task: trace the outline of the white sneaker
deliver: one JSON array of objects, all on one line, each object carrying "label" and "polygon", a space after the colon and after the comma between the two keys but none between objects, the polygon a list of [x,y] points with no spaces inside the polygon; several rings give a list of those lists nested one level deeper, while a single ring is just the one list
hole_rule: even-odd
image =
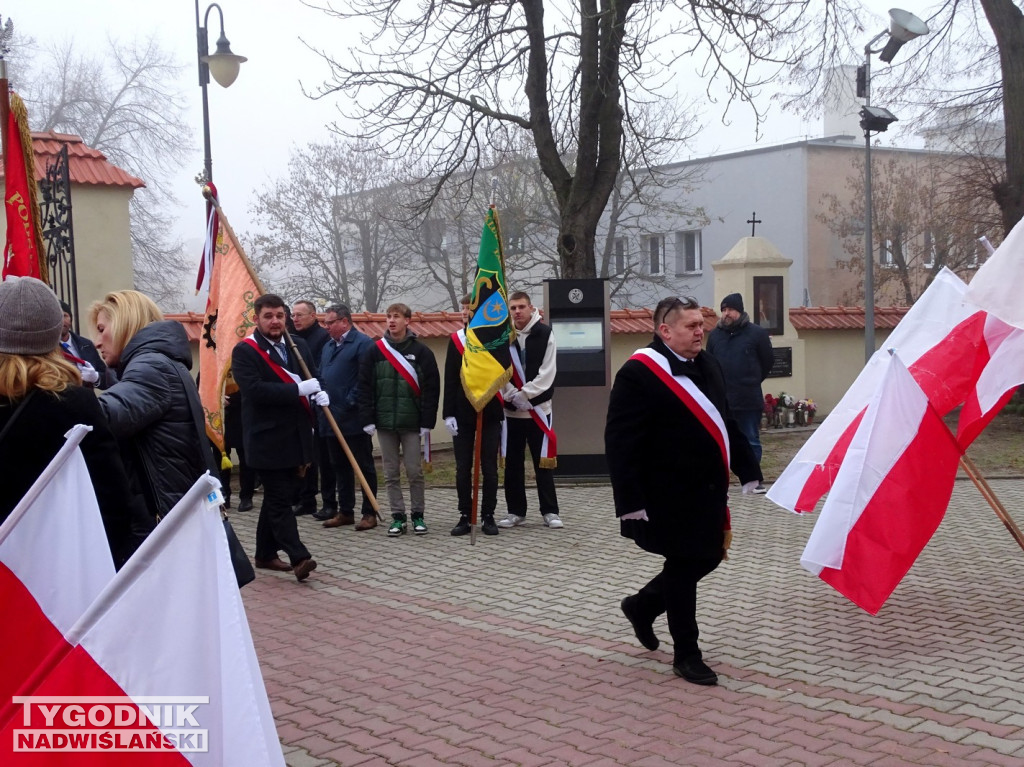
[{"label": "white sneaker", "polygon": [[500,520],[496,523],[499,528],[510,528],[521,525],[525,523],[525,518],[511,513],[507,514],[506,518]]},{"label": "white sneaker", "polygon": [[544,523],[547,527],[554,529],[558,529],[564,526],[557,513],[549,513],[543,515]]}]

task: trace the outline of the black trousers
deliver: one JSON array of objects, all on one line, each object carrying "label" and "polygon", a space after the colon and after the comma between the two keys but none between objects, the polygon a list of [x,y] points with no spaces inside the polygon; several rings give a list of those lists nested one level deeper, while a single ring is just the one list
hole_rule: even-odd
[{"label": "black trousers", "polygon": [[264,497],[257,526],[255,560],[268,561],[278,556],[279,550],[283,549],[287,555],[290,563],[293,567],[302,560],[310,558],[310,554],[299,538],[297,522],[291,506],[301,486],[302,480],[296,467],[284,469],[260,469],[259,473],[262,479]]},{"label": "black trousers", "polygon": [[[326,440],[337,487],[338,510],[343,514],[354,514],[356,478],[351,464],[334,435]],[[374,496],[377,494],[377,476],[372,451],[372,438],[363,432],[356,434],[347,434],[343,435]],[[361,515],[375,515],[375,511],[364,491],[361,509]]]},{"label": "black trousers", "polygon": [[696,617],[697,582],[716,568],[721,561],[720,556],[712,558],[700,559],[677,557],[666,557],[662,571],[639,591],[636,607],[641,617],[652,621],[663,613],[667,613],[668,626],[673,642],[676,663],[692,657],[702,657],[698,643],[699,633]]},{"label": "black trousers", "polygon": [[[483,423],[481,445],[481,487],[480,508],[481,516],[493,516],[497,501],[498,473],[497,461],[500,446],[501,428],[501,421],[486,418]],[[472,508],[472,493],[475,434],[475,421],[472,428],[463,430],[460,425],[459,434],[453,438],[453,449],[456,466],[456,486],[458,497],[458,510],[461,515],[470,515]]]},{"label": "black trousers", "polygon": [[504,487],[506,505],[509,512],[517,516],[526,517],[527,503],[525,484],[525,451],[528,444],[535,469],[538,495],[541,515],[559,512],[554,480],[554,470],[539,467],[544,435],[531,418],[507,418],[507,433]]},{"label": "black trousers", "polygon": [[299,503],[306,507],[316,507],[316,494],[320,493],[323,506],[330,508],[337,508],[335,471],[330,458],[329,442],[337,440],[332,436],[328,438],[317,435],[313,439],[314,455],[313,461],[307,470],[300,492]]}]

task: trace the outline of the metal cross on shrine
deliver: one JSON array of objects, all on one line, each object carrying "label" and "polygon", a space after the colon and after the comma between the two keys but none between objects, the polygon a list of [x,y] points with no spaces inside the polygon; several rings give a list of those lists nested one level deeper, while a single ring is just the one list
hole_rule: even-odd
[{"label": "metal cross on shrine", "polygon": [[752,227],[751,232],[751,237],[755,236],[755,232],[756,224],[762,223],[762,220],[756,218],[756,210],[752,214],[752,218],[747,220],[746,223],[750,223]]}]

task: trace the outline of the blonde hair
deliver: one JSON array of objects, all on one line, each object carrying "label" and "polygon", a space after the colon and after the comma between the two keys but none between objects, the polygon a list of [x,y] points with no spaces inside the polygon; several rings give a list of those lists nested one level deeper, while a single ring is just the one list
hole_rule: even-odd
[{"label": "blonde hair", "polygon": [[89,320],[92,326],[96,328],[98,315],[102,311],[107,317],[111,340],[115,348],[104,351],[119,356],[131,338],[150,322],[163,320],[163,313],[147,295],[134,290],[122,290],[109,293],[100,301],[94,302],[89,309]]},{"label": "blonde hair", "polygon": [[76,366],[65,359],[61,351],[56,349],[43,355],[24,355],[0,353],[0,395],[12,401],[22,399],[33,388],[54,393],[61,393],[70,385],[81,385],[82,381],[81,376]]}]

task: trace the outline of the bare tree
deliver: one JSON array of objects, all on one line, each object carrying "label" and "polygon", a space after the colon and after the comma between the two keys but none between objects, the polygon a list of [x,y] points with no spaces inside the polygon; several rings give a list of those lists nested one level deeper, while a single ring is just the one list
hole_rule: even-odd
[{"label": "bare tree", "polygon": [[[977,238],[999,224],[998,210],[991,198],[977,194],[976,185],[985,183],[988,177],[970,157],[933,153],[893,152],[873,159],[872,202],[874,252],[879,254],[874,283],[877,303],[912,305],[944,266],[968,280],[985,256]],[[853,165],[854,172],[845,179],[846,194],[830,193],[824,197],[825,211],[817,216],[842,240],[842,247],[851,257],[836,264],[858,276],[857,289],[842,297],[843,303],[858,304],[863,303],[864,247],[863,158],[858,158]]]},{"label": "bare tree", "polygon": [[312,143],[291,153],[287,174],[257,195],[251,210],[263,225],[253,238],[252,259],[264,280],[292,298],[305,298],[321,304],[341,301],[356,310],[379,311],[390,298],[399,296],[414,283],[407,254],[400,248],[394,231],[395,209],[402,203],[403,187],[387,164],[368,146],[331,139]]},{"label": "bare tree", "polygon": [[71,41],[51,48],[32,57],[33,69],[24,73],[17,84],[28,105],[33,130],[79,134],[87,145],[102,152],[113,163],[144,180],[148,186],[135,192],[131,204],[131,230],[136,287],[165,307],[178,301],[187,270],[180,240],[172,236],[173,209],[178,204],[167,183],[191,142],[191,130],[183,118],[184,99],[174,86],[180,69],[169,52],[163,50],[153,38],[125,43],[110,39],[104,56],[91,56],[79,52]]},{"label": "bare tree", "polygon": [[395,0],[355,0],[343,9],[323,8],[330,16],[373,24],[376,31],[341,59],[321,50],[333,73],[319,95],[338,93],[346,97],[341,110],[354,121],[349,135],[371,139],[395,156],[425,158],[435,191],[454,178],[485,166],[489,150],[501,144],[503,129],[525,132],[554,199],[559,221],[556,245],[562,277],[596,276],[596,230],[619,175],[624,138],[630,134],[642,148],[647,137],[632,121],[636,107],[664,96],[678,70],[695,64],[711,95],[713,82],[723,85],[727,107],[735,100],[754,106],[755,94],[785,66],[798,64],[813,72],[846,46],[851,19],[846,2],[810,3],[793,0],[750,0],[741,5],[701,0],[678,3],[600,2],[585,0],[566,6],[534,0],[450,2],[410,4]]}]

